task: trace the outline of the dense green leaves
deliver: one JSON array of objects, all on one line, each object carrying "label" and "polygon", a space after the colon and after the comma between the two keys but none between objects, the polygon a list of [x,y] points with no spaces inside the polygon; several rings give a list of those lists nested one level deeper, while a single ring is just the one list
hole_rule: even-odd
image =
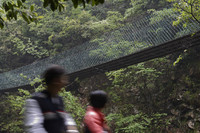
[{"label": "dense green leaves", "polygon": [[0,27],[3,28],[5,24],[6,19],[10,21],[14,19],[16,20],[18,19],[18,15],[22,17],[27,23],[34,22],[36,22],[36,17],[34,13],[33,14],[34,7],[32,4],[30,7],[30,12],[27,8],[26,4],[24,2],[26,1],[16,0],[18,1],[8,2],[3,2],[2,7],[1,5],[0,9],[5,12],[0,13],[4,15],[1,16],[6,16],[1,19]]},{"label": "dense green leaves", "polygon": [[[6,16],[6,18],[10,21],[14,18],[16,21],[17,19],[18,12],[20,12],[19,15],[28,23],[33,22],[37,22],[37,16],[33,13],[34,9],[34,5],[31,5],[30,7],[26,5],[25,0],[18,0],[16,1],[12,0],[12,2],[6,2],[6,1],[2,4],[1,8],[5,10]],[[64,2],[68,1],[66,0],[44,0],[43,3],[43,7],[45,8],[49,6],[52,11],[56,11],[57,10],[61,12],[62,11],[65,9],[65,5]],[[78,6],[79,5],[83,4],[84,8],[87,1],[88,5],[89,3],[94,6],[95,5],[101,4],[104,3],[104,0],[87,0],[85,3],[85,0],[72,0],[73,4],[73,5],[76,9]],[[0,23],[0,27],[3,28],[4,26],[4,19],[2,19]]]},{"label": "dense green leaves", "polygon": [[162,129],[163,128],[169,124],[167,120],[163,119],[164,118],[165,118],[167,114],[161,113],[163,114],[154,114],[150,116],[147,115],[142,113],[138,113],[138,114],[126,116],[124,116],[121,114],[108,114],[110,115],[106,118],[110,121],[108,122],[116,121],[116,128],[115,133],[140,133],[151,132],[150,130],[151,128],[154,129],[154,132],[160,132]]},{"label": "dense green leaves", "polygon": [[177,17],[177,21],[174,22],[174,25],[176,25],[182,22],[185,22],[183,23],[187,24],[189,23],[189,19],[191,18],[194,19],[200,26],[200,0],[168,0],[168,1],[173,3],[174,9],[175,11],[180,13],[181,14]]},{"label": "dense green leaves", "polygon": [[[1,128],[1,132],[13,132],[24,133],[23,126],[23,122],[24,116],[23,116],[25,100],[27,98],[30,96],[30,93],[26,90],[19,89],[18,95],[14,94],[8,95],[5,97],[4,98],[4,103],[8,104],[2,108],[4,109],[0,112],[2,113],[0,120],[1,118],[1,122],[0,124]],[[2,104],[1,102],[0,104]]]}]

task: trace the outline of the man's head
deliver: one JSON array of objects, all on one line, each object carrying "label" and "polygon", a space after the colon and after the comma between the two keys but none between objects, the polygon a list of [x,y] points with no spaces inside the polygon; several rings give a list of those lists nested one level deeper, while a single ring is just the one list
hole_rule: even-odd
[{"label": "man's head", "polygon": [[58,91],[68,83],[69,78],[66,74],[66,73],[65,69],[60,66],[56,65],[52,65],[51,67],[47,68],[43,74],[43,77],[45,84],[46,82],[47,88],[52,94],[53,92],[53,95],[58,93]]},{"label": "man's head", "polygon": [[91,106],[96,107],[94,108],[99,108],[100,109],[104,107],[107,102],[108,99],[107,94],[107,93],[102,90],[97,90],[90,93],[90,100],[89,98]]}]

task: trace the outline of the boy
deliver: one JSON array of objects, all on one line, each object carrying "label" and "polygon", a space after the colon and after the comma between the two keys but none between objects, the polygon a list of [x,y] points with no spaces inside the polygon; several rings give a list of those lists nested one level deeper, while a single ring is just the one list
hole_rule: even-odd
[{"label": "boy", "polygon": [[78,131],[76,127],[76,124],[69,114],[64,111],[64,105],[61,97],[57,95],[59,94],[58,93],[68,82],[68,77],[66,74],[65,70],[61,67],[57,65],[53,65],[46,70],[43,75],[43,78],[46,85],[46,89],[44,91],[40,92],[34,93],[31,98],[26,101],[25,112],[25,124],[28,133],[78,133]]}]

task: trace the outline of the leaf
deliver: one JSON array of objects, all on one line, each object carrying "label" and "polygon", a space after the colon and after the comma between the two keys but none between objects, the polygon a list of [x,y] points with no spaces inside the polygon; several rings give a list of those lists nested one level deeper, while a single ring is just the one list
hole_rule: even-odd
[{"label": "leaf", "polygon": [[30,9],[32,13],[34,10],[34,5],[31,5]]},{"label": "leaf", "polygon": [[92,0],[92,6],[96,5],[95,4],[95,0]]},{"label": "leaf", "polygon": [[13,16],[15,19],[16,21],[17,19],[17,17],[18,11],[15,11],[13,14]]},{"label": "leaf", "polygon": [[14,9],[12,4],[9,2],[8,3],[9,8],[13,10]]},{"label": "leaf", "polygon": [[85,0],[82,0],[83,6],[85,9]]},{"label": "leaf", "polygon": [[39,16],[36,18],[40,19],[44,18],[44,16]]},{"label": "leaf", "polygon": [[105,1],[106,0],[99,0],[99,3],[103,4]]},{"label": "leaf", "polygon": [[34,16],[38,16],[38,15],[35,11],[34,14],[33,12]]},{"label": "leaf", "polygon": [[10,21],[13,17],[13,12],[12,11],[8,11],[6,15],[7,19]]},{"label": "leaf", "polygon": [[28,18],[26,13],[24,12],[22,12],[22,16],[25,21],[29,24],[30,24],[30,22],[29,18]]},{"label": "leaf", "polygon": [[0,9],[0,12],[3,13],[4,13],[4,10]]},{"label": "leaf", "polygon": [[79,7],[78,6],[78,0],[72,0],[74,7],[75,8]]},{"label": "leaf", "polygon": [[3,29],[4,25],[4,21],[0,16],[0,28]]},{"label": "leaf", "polygon": [[95,5],[98,5],[100,2],[100,0],[95,0]]},{"label": "leaf", "polygon": [[49,4],[49,0],[44,0],[43,7],[46,8]]},{"label": "leaf", "polygon": [[31,22],[32,20],[32,23],[34,19],[30,14],[29,17],[28,17]]},{"label": "leaf", "polygon": [[180,62],[180,59],[181,61],[183,57],[181,56],[183,55],[179,55],[179,56],[173,64],[173,66],[177,66],[175,65]]},{"label": "leaf", "polygon": [[183,26],[185,29],[187,27],[187,23],[184,23]]},{"label": "leaf", "polygon": [[3,8],[6,10],[4,11],[8,11],[10,9],[6,2],[3,2]]},{"label": "leaf", "polygon": [[62,11],[62,7],[60,5],[58,7],[60,13]]},{"label": "leaf", "polygon": [[56,5],[51,3],[50,7],[52,11],[54,11],[58,8],[55,6]]},{"label": "leaf", "polygon": [[63,10],[64,10],[64,6],[61,4],[60,3],[58,7],[60,12]]},{"label": "leaf", "polygon": [[23,4],[26,0],[22,0]]},{"label": "leaf", "polygon": [[19,0],[17,0],[18,7],[21,7],[22,6],[22,2]]},{"label": "leaf", "polygon": [[58,1],[53,1],[55,0],[51,1],[50,0],[50,5],[51,3],[50,7],[52,11],[55,11],[58,7]]}]

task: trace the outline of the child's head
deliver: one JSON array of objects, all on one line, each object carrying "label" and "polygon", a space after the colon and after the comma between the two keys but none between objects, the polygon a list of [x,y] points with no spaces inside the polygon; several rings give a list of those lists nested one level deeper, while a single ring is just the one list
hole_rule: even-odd
[{"label": "child's head", "polygon": [[105,91],[101,90],[97,90],[90,93],[90,100],[89,98],[90,102],[91,106],[92,106],[96,108],[103,108],[107,102],[108,99],[107,94]]},{"label": "child's head", "polygon": [[66,72],[65,73],[65,69],[60,66],[56,65],[53,65],[51,66],[45,70],[45,71],[42,76],[43,76],[43,78],[46,84],[47,85],[51,84],[53,82],[63,76],[65,76]]},{"label": "child's head", "polygon": [[66,72],[65,69],[60,66],[56,65],[52,65],[51,67],[47,68],[43,74],[43,77],[45,84],[46,82],[47,88],[48,89],[50,90],[51,88],[51,92],[55,94],[59,92],[58,91],[67,84],[69,79],[67,75],[66,76]]}]

